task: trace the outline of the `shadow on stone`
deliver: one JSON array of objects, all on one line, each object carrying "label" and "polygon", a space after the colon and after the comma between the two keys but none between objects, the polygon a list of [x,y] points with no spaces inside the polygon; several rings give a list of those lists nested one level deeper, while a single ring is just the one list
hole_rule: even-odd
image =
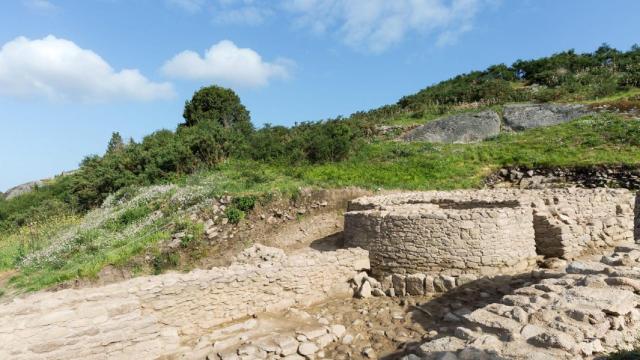
[{"label": "shadow on stone", "polygon": [[[395,360],[416,352],[419,346],[427,340],[435,340],[449,336],[460,335],[455,331],[459,327],[464,327],[470,324],[463,316],[493,303],[498,303],[503,296],[513,294],[516,289],[538,283],[542,278],[533,276],[531,272],[511,276],[503,275],[479,279],[455,288],[444,293],[439,294],[421,303],[420,298],[404,297],[397,299],[406,303],[406,312],[411,314],[411,318],[413,322],[420,325],[428,337],[412,341],[404,344],[395,351],[380,358],[384,360]],[[439,359],[447,353],[443,350],[442,354],[435,352],[430,353],[428,358]],[[483,333],[490,333],[500,338],[506,336],[489,329],[483,329]],[[428,336],[429,332],[436,330],[438,335]],[[414,359],[421,359],[421,356]]]},{"label": "shadow on stone", "polygon": [[338,249],[344,248],[344,242],[343,231],[340,231],[322,238],[315,240],[309,245],[312,249],[323,252],[335,251]]}]

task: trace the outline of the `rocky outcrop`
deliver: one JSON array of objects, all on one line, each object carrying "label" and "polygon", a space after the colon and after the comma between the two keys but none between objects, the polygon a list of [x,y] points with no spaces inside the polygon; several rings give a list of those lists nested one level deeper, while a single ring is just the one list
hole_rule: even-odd
[{"label": "rocky outcrop", "polygon": [[561,124],[589,114],[589,110],[585,105],[579,104],[562,104],[544,103],[542,104],[513,104],[505,105],[504,110],[504,123],[506,128],[515,131],[521,131],[534,128]]},{"label": "rocky outcrop", "polygon": [[41,180],[37,180],[39,181],[34,181],[25,183],[14,187],[8,190],[3,194],[0,193],[0,196],[4,196],[4,198],[8,200],[20,195],[30,192],[37,187],[41,186],[45,183]]},{"label": "rocky outcrop", "polygon": [[4,193],[0,192],[0,198],[3,197],[8,200],[17,196],[28,193],[32,191],[38,187],[45,185],[49,181],[54,179],[60,177],[71,175],[78,170],[73,170],[71,171],[65,171],[54,177],[28,182],[14,187],[8,190]]},{"label": "rocky outcrop", "polygon": [[497,135],[500,131],[500,117],[495,111],[483,111],[476,113],[469,113],[457,114],[429,122],[424,125],[412,130],[402,138],[406,141],[425,141],[437,143],[468,143],[480,141]]},{"label": "rocky outcrop", "polygon": [[424,343],[417,352],[420,359],[590,359],[599,354],[633,348],[638,340],[640,328],[640,273],[638,269],[640,257],[640,245],[618,247],[612,256],[603,256],[600,261],[577,261],[569,264],[565,270],[543,272],[543,279],[538,283],[520,288],[502,298],[500,302],[487,305],[464,316],[466,324],[456,329],[455,336],[447,336]]}]

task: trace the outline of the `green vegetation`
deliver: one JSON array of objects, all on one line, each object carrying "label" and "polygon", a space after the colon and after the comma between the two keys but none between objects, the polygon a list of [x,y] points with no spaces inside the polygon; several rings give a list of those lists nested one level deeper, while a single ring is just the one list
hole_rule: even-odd
[{"label": "green vegetation", "polygon": [[225,215],[231,224],[237,224],[245,217],[245,213],[241,210],[234,206],[232,206],[225,209]]},{"label": "green vegetation", "polygon": [[202,88],[194,94],[192,99],[186,102],[183,116],[185,120],[184,126],[194,126],[200,123],[213,120],[216,124],[225,128],[233,128],[244,133],[249,133],[254,129],[250,119],[249,111],[241,103],[240,99],[232,90],[223,88],[216,86],[211,86]]},{"label": "green vegetation", "polygon": [[[540,101],[585,100],[609,96],[617,92],[640,86],[640,46],[633,46],[630,51],[623,52],[604,44],[593,53],[579,54],[572,50],[559,53],[552,56],[533,60],[519,60],[510,66],[502,64],[491,66],[483,71],[476,71],[453,78],[422,90],[416,94],[402,98],[398,103],[401,107],[419,110],[439,105],[453,105],[463,103],[479,102],[485,104],[492,104],[517,101],[534,100]],[[536,84],[535,88],[527,87]]]},{"label": "green vegetation", "polygon": [[[491,107],[501,112],[503,103],[514,101],[585,101],[597,106],[606,105],[623,110],[640,106],[639,70],[640,50],[637,46],[625,53],[603,46],[592,54],[579,54],[569,51],[538,60],[519,61],[510,66],[500,65],[450,79],[403,98],[396,104],[342,118],[296,124],[291,128],[269,125],[257,130],[251,125],[249,113],[233,91],[213,86],[201,89],[185,104],[184,121],[175,131],[160,130],[137,142],[124,142],[120,134],[114,133],[103,156],[88,156],[73,174],[57,178],[45,186],[10,200],[0,199],[0,271],[18,270],[10,284],[19,289],[34,290],[78,278],[93,278],[107,265],[123,266],[154,273],[182,266],[185,256],[203,256],[203,227],[187,219],[185,210],[215,196],[230,195],[233,199],[224,212],[228,222],[238,223],[259,203],[278,193],[293,197],[302,186],[330,187],[357,186],[372,189],[446,189],[479,187],[487,175],[503,166],[585,166],[605,164],[640,165],[640,121],[609,114],[599,114],[550,128],[542,128],[516,134],[505,134],[477,144],[398,143],[376,133],[376,128],[381,125],[421,123],[442,115]],[[180,251],[162,247],[175,233],[185,233],[179,240]],[[143,264],[133,260],[143,254],[148,258]]]}]

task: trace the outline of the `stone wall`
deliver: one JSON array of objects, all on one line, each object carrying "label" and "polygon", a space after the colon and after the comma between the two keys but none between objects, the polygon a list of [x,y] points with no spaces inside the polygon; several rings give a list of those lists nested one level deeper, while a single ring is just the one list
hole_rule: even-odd
[{"label": "stone wall", "polygon": [[563,190],[533,191],[528,192],[529,200],[534,208],[534,226],[536,230],[536,243],[539,254],[546,256],[560,257],[571,259],[591,250],[610,248],[620,244],[632,243],[633,239],[634,197],[630,191],[626,190],[594,189],[567,189]]},{"label": "stone wall", "polygon": [[515,203],[488,203],[472,202],[449,204],[410,204],[388,205],[378,209],[349,212],[345,218],[345,235],[349,246],[365,248],[369,250],[374,275],[381,275],[409,273],[434,273],[452,275],[467,273],[487,275],[502,272],[515,272],[524,270],[535,263],[536,254],[535,249],[532,209]]},{"label": "stone wall", "polygon": [[488,176],[485,180],[485,186],[492,188],[506,188],[511,187],[523,189],[535,189],[568,187],[595,188],[621,188],[635,190],[640,190],[640,166],[620,165],[600,165],[596,166],[541,167],[505,167]]},{"label": "stone wall", "polygon": [[369,249],[373,274],[410,273],[458,274],[463,273],[483,274],[495,272],[517,272],[536,255],[571,259],[586,252],[633,242],[634,195],[628,190],[570,188],[538,190],[491,189],[474,191],[430,192],[403,193],[360,198],[351,202],[345,217],[345,245]]},{"label": "stone wall", "polygon": [[254,247],[244,252],[238,261],[230,267],[194,271],[187,274],[169,274],[151,277],[143,277],[103,287],[34,294],[0,306],[0,359],[106,359],[155,358],[180,352],[184,344],[217,325],[261,312],[282,310],[296,304],[305,305],[321,301],[331,296],[352,295],[347,281],[359,270],[369,268],[367,252],[359,249],[340,250],[329,252],[322,252],[310,249],[298,254],[287,256],[280,250],[263,247]]},{"label": "stone wall", "polygon": [[634,220],[634,238],[636,243],[640,243],[640,193],[639,191],[636,195],[635,208],[634,213],[635,211]]}]

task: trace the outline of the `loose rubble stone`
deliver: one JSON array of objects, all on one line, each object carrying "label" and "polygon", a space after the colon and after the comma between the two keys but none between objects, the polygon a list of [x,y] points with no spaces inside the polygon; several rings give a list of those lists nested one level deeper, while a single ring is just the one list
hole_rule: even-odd
[{"label": "loose rubble stone", "polygon": [[307,356],[315,354],[319,349],[317,345],[315,343],[309,342],[304,342],[299,345],[298,349],[298,353],[302,355]]}]

